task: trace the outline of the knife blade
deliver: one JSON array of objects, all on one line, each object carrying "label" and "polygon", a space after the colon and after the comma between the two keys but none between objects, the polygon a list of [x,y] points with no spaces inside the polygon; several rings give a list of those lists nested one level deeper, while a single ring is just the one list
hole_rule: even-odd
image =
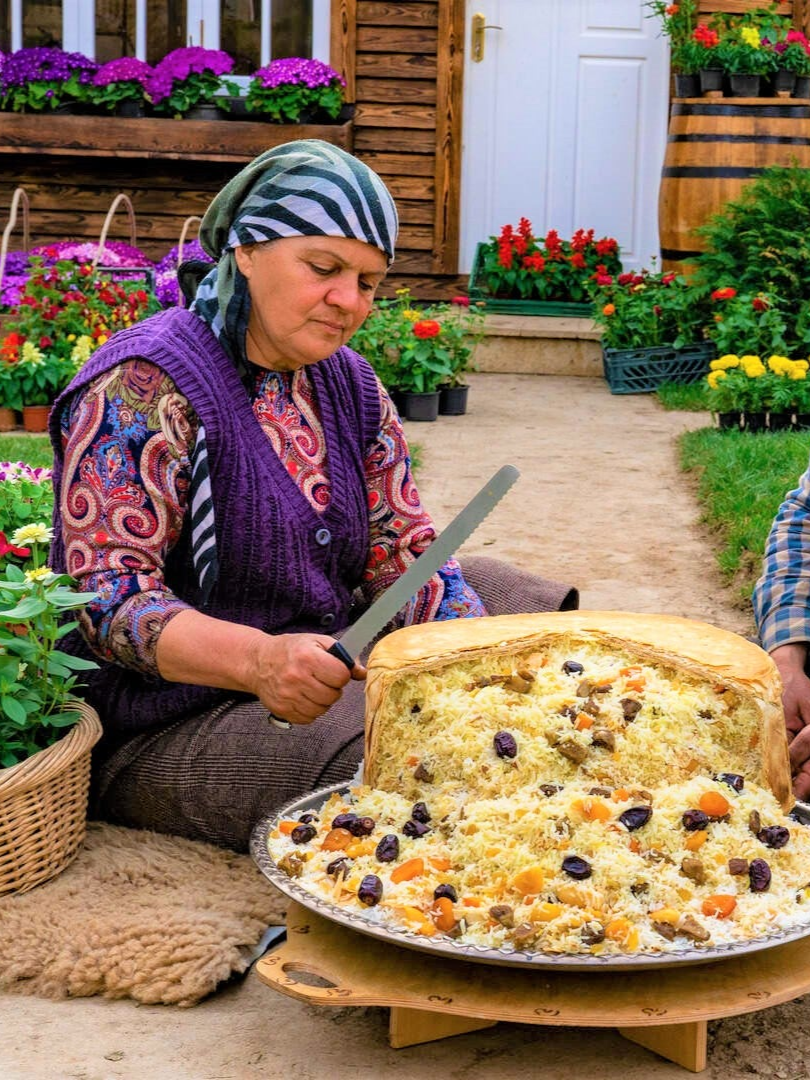
[{"label": "knife blade", "polygon": [[[352,671],[356,657],[394,617],[420,589],[447,561],[488,515],[520,476],[519,470],[514,465],[505,465],[498,470],[431,544],[408,568],[346,631],[340,641],[336,641],[327,651],[340,660]],[[290,728],[290,723],[270,712],[267,719],[276,727],[283,730]]]}]

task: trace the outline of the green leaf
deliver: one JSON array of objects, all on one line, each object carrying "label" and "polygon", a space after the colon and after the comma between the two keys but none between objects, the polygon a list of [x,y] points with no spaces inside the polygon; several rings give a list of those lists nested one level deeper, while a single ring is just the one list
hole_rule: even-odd
[{"label": "green leaf", "polygon": [[0,612],[0,621],[10,622],[25,621],[43,613],[47,610],[48,606],[46,601],[31,596],[24,599],[15,607]]},{"label": "green leaf", "polygon": [[11,720],[20,725],[27,724],[27,713],[24,707],[18,699],[3,695],[0,699],[0,707],[3,711]]}]

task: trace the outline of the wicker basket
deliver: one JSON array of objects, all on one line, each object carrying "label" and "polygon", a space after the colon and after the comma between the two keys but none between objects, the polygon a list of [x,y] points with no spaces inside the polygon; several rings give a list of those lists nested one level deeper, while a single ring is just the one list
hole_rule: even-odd
[{"label": "wicker basket", "polygon": [[78,703],[80,721],[57,742],[14,766],[0,770],[0,894],[25,892],[57,875],[71,862],[78,852],[85,834],[90,773],[91,750],[103,732],[97,712],[85,703]]}]

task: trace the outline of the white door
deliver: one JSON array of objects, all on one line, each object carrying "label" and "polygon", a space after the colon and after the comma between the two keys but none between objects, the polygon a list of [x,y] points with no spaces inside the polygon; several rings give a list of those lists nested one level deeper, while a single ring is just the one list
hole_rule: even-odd
[{"label": "white door", "polygon": [[[659,251],[657,215],[658,188],[665,149],[668,114],[668,51],[656,20],[648,18],[643,0],[467,0],[467,32],[463,134],[460,273],[470,271],[477,242],[526,216],[539,236],[554,227],[567,240],[580,227],[617,238],[625,267],[649,267]],[[483,61],[473,63],[470,36],[472,14],[480,12],[494,28],[485,30]]]}]

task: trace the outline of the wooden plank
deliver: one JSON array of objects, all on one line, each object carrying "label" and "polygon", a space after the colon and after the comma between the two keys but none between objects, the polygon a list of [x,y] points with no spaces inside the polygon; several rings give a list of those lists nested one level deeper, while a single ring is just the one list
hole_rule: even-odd
[{"label": "wooden plank", "polygon": [[370,150],[399,152],[408,151],[435,154],[435,134],[432,129],[370,128],[356,128],[354,135],[354,152],[362,158],[365,151]]},{"label": "wooden plank", "polygon": [[[707,1022],[704,1020],[691,1023],[631,1028],[621,1027],[617,1030],[626,1039],[642,1046],[692,1072],[702,1072],[707,1066]],[[409,1034],[406,1028],[404,1035]]]},{"label": "wooden plank", "polygon": [[399,175],[422,176],[429,176],[432,180],[434,173],[434,164],[431,158],[421,154],[393,153],[388,153],[371,150],[363,153],[362,160],[382,176]]},{"label": "wooden plank", "polygon": [[397,244],[397,250],[420,251],[432,251],[433,247],[434,233],[432,226],[421,226],[405,225],[400,228]]},{"label": "wooden plank", "polygon": [[435,3],[417,2],[381,2],[366,0],[360,0],[357,9],[358,22],[366,25],[389,26],[412,26],[416,25],[434,27],[438,26],[438,11]]},{"label": "wooden plank", "polygon": [[5,113],[0,126],[0,154],[34,153],[86,157],[156,158],[174,160],[247,162],[265,150],[294,139],[316,138],[351,149],[351,124],[333,125],[283,125],[229,120],[215,121],[200,121],[144,118],[140,119],[123,119],[114,117],[61,115],[46,118],[27,114]]},{"label": "wooden plank", "polygon": [[793,23],[796,28],[807,34],[810,29],[810,0],[794,0],[793,9]]},{"label": "wooden plank", "polygon": [[396,255],[395,262],[397,273],[412,275],[428,275],[432,273],[432,258],[430,254],[417,253],[406,251],[398,251]]},{"label": "wooden plank", "polygon": [[401,224],[433,224],[434,220],[433,203],[428,201],[420,202],[397,199],[397,207],[399,218]]},{"label": "wooden plank", "polygon": [[[412,276],[393,272],[386,279],[379,291],[380,296],[390,298],[395,297],[397,288],[408,287],[414,299],[425,301],[448,301],[458,294],[466,295],[468,288],[468,279],[467,275],[443,276]],[[397,267],[399,260],[398,255],[393,266]]]},{"label": "wooden plank", "polygon": [[330,65],[342,75],[346,82],[345,99],[350,102],[356,101],[355,75],[356,45],[356,0],[331,0],[330,46]]},{"label": "wooden plank", "polygon": [[429,1012],[425,1010],[397,1007],[392,1007],[390,1011],[389,1024],[389,1043],[392,1048],[399,1049],[494,1026],[497,1021]]},{"label": "wooden plank", "polygon": [[436,82],[425,80],[369,79],[357,79],[357,94],[361,101],[380,103],[400,103],[435,105],[437,92]]},{"label": "wooden plank", "polygon": [[438,67],[436,55],[421,54],[372,53],[356,55],[356,76],[408,79],[436,78]]},{"label": "wooden plank", "polygon": [[386,178],[386,183],[395,199],[421,200],[433,202],[435,198],[435,186],[433,180],[428,181],[422,178],[391,176]]},{"label": "wooden plank", "polygon": [[443,44],[438,54],[439,68],[437,84],[435,204],[435,226],[434,271],[441,273],[456,272],[458,268],[462,116],[462,91],[465,8],[464,0],[441,0],[439,38]]},{"label": "wooden plank", "polygon": [[395,128],[399,129],[410,128],[434,130],[436,125],[436,109],[428,106],[409,105],[405,103],[400,105],[394,104],[378,105],[370,103],[358,103],[354,120],[355,128],[370,127]]},{"label": "wooden plank", "polygon": [[[699,11],[701,15],[719,12],[719,13],[740,14],[768,6],[760,0],[700,0]],[[781,15],[791,15],[793,4],[787,0],[783,0],[778,4],[776,12]]]},{"label": "wooden plank", "polygon": [[357,52],[416,53],[436,54],[438,45],[437,31],[430,28],[394,28],[357,25]]}]

